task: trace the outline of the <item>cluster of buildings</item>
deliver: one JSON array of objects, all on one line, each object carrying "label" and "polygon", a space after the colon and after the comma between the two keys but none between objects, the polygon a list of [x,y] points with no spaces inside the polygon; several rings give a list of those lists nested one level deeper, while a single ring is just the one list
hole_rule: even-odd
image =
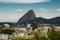
[{"label": "cluster of buildings", "polygon": [[4,39],[2,40],[14,39],[16,37],[22,37],[26,36],[28,38],[32,37],[32,31],[33,31],[39,27],[41,26],[37,23],[35,22],[32,24],[28,24],[27,22],[27,27],[25,28],[11,28],[9,24],[3,24],[4,27],[0,26],[0,29],[5,30],[3,29],[8,29],[9,30],[10,29],[15,31],[10,35],[6,34],[0,34],[0,40]]},{"label": "cluster of buildings", "polygon": [[[0,40],[8,40],[8,39],[14,39],[15,37],[23,37],[26,36],[28,38],[32,37],[32,33],[31,33],[34,29],[36,29],[37,27],[36,25],[38,25],[36,23],[32,25],[31,24],[27,24],[27,27],[26,28],[11,28],[9,24],[3,24],[4,27],[0,26],[0,29],[5,30],[5,29],[8,29],[8,30],[11,29],[11,30],[14,30],[14,32],[11,35],[8,35],[8,34],[0,34]],[[34,26],[34,27],[31,26]],[[33,28],[36,27],[36,28]],[[35,26],[34,26],[35,25]]]},{"label": "cluster of buildings", "polygon": [[[50,27],[45,25],[45,26],[40,26],[38,23],[35,22],[33,24],[27,24],[27,27],[26,28],[10,28],[10,25],[9,24],[4,24],[4,28],[1,29],[11,29],[11,30],[14,30],[14,32],[11,35],[8,35],[8,34],[0,34],[0,40],[8,40],[9,39],[9,40],[12,40],[15,39],[16,37],[24,37],[24,36],[28,38],[30,38],[33,37],[33,33],[32,32],[37,31],[38,29],[42,29],[43,30],[43,33],[41,33],[45,35]],[[59,29],[60,27],[56,27],[57,28],[56,30],[60,30],[60,29]],[[0,28],[1,28],[1,25]],[[42,28],[43,28],[43,29]]]}]

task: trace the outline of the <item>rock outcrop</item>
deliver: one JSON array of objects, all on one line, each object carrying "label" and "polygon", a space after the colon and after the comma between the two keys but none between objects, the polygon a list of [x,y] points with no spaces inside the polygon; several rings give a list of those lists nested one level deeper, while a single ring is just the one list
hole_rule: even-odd
[{"label": "rock outcrop", "polygon": [[32,20],[36,18],[36,16],[33,10],[30,10],[18,20],[17,24],[21,25],[22,24],[28,21]]}]

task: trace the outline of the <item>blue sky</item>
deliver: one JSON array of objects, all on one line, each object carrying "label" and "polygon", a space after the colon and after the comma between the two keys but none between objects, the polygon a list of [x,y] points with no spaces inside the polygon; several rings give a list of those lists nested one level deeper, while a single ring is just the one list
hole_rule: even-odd
[{"label": "blue sky", "polygon": [[25,14],[28,10],[33,9],[37,17],[40,17],[47,18],[47,19],[60,16],[60,0],[32,0],[34,1],[30,0],[0,0],[0,22],[17,22],[19,19],[20,18]]}]

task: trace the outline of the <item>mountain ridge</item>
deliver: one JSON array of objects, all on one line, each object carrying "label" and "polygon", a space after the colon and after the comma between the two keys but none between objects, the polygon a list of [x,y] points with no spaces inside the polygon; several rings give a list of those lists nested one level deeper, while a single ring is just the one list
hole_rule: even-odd
[{"label": "mountain ridge", "polygon": [[40,17],[38,17],[33,20],[28,21],[28,23],[31,23],[35,21],[41,24],[55,24],[56,26],[56,24],[60,25],[60,17],[56,17],[49,19],[44,18]]},{"label": "mountain ridge", "polygon": [[36,22],[42,24],[55,24],[56,26],[56,24],[60,25],[60,16],[48,19],[41,17],[36,17],[36,16],[33,10],[29,10],[28,12],[19,19],[17,23],[18,25],[23,24],[30,23],[30,24],[34,22]]}]

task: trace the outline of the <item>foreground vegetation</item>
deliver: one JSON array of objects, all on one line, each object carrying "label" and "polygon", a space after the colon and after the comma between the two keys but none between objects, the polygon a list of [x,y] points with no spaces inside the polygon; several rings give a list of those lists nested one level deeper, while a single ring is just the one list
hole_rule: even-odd
[{"label": "foreground vegetation", "polygon": [[[45,33],[43,33],[44,30],[45,32],[44,27],[42,27],[30,33],[34,36],[30,38],[25,37],[27,36],[21,37],[22,36],[18,37],[16,37],[12,40],[60,40],[60,32],[55,30],[57,29],[53,26],[52,25],[50,29],[47,29],[49,30]],[[1,34],[6,34],[11,35],[14,31],[10,29],[8,30],[9,29],[4,29],[4,30],[0,29],[1,30],[0,33]]]},{"label": "foreground vegetation", "polygon": [[39,29],[33,33],[33,37],[32,38],[20,37],[16,37],[15,40],[60,40],[60,32],[54,30],[56,29],[52,26],[51,29],[49,29],[47,33],[44,35],[43,36],[42,32],[44,28],[40,29]]}]

